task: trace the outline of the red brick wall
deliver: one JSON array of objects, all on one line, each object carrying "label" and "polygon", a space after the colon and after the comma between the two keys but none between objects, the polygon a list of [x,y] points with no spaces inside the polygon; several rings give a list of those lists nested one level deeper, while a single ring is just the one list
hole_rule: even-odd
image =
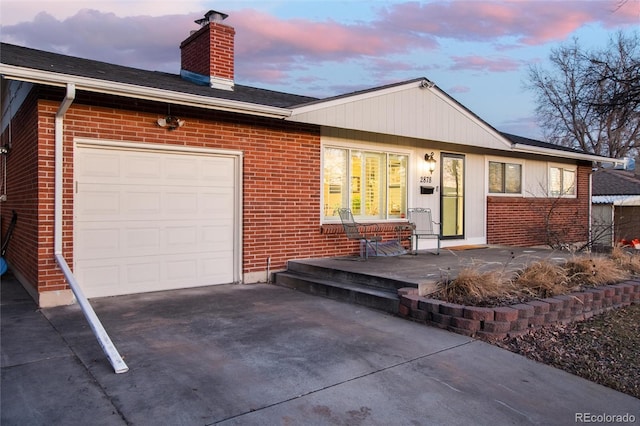
[{"label": "red brick wall", "polygon": [[181,44],[181,55],[182,69],[208,76],[213,76],[234,80],[234,40],[235,30],[231,27],[218,23],[210,23],[193,34]]},{"label": "red brick wall", "polygon": [[[64,211],[63,228],[64,256],[71,263],[73,256],[73,138],[94,138],[141,143],[166,144],[244,151],[243,192],[244,215],[243,273],[266,271],[269,256],[272,270],[284,269],[288,259],[345,255],[357,253],[358,244],[347,241],[342,232],[332,233],[323,232],[320,223],[320,136],[318,128],[274,119],[247,117],[230,113],[198,110],[177,106],[172,107],[171,113],[187,121],[185,126],[173,132],[157,126],[156,120],[166,114],[166,107],[147,102],[79,93],[66,115],[64,123]],[[41,120],[40,126],[38,211],[39,225],[37,244],[30,245],[33,252],[37,246],[40,270],[37,281],[41,292],[63,288],[64,279],[54,261],[53,230],[53,205],[54,117],[63,96],[61,91],[50,89],[39,102],[38,109]],[[394,238],[395,234],[391,228],[385,230],[385,238]],[[134,104],[136,112],[124,109]]]},{"label": "red brick wall", "polygon": [[491,196],[487,197],[487,243],[494,244],[521,246],[529,246],[554,244],[559,242],[570,243],[588,241],[589,187],[589,175],[591,171],[591,166],[580,166],[578,169],[576,198],[516,197],[499,197]]},{"label": "red brick wall", "polygon": [[18,220],[10,244],[7,249],[6,258],[12,267],[20,271],[24,279],[36,289],[39,280],[38,267],[40,260],[38,249],[39,237],[38,228],[39,212],[38,195],[39,179],[37,166],[39,154],[37,147],[37,139],[39,126],[36,106],[38,102],[33,92],[26,99],[16,114],[11,126],[2,133],[2,146],[11,143],[11,149],[6,158],[7,174],[7,201],[0,203],[0,212],[2,216],[2,237],[6,235],[13,210],[18,214]]}]

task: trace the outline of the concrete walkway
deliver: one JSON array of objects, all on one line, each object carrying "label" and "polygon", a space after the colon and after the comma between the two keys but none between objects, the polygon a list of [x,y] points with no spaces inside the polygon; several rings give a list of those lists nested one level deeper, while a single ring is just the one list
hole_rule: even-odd
[{"label": "concrete walkway", "polygon": [[479,341],[363,308],[268,285],[228,285],[91,300],[93,307],[131,370],[127,374],[114,374],[77,305],[39,311],[24,290],[15,281],[4,276],[1,285],[1,364],[2,368],[0,422],[3,426],[14,425],[436,425],[573,424],[577,413],[621,415],[631,413],[640,422],[639,400]]}]

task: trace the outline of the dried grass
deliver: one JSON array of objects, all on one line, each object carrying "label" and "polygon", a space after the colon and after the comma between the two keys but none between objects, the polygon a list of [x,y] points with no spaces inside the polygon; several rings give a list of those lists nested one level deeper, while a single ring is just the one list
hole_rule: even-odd
[{"label": "dried grass", "polygon": [[515,286],[521,291],[529,296],[545,298],[567,293],[570,289],[570,282],[565,269],[561,266],[555,263],[544,260],[538,262],[534,262],[521,272],[517,273],[515,280]]},{"label": "dried grass", "polygon": [[613,261],[622,269],[628,272],[633,275],[640,275],[640,253],[635,253],[629,252],[625,250],[620,247],[614,247],[610,256]]},{"label": "dried grass", "polygon": [[497,271],[481,272],[476,268],[463,268],[455,279],[442,281],[438,283],[438,290],[436,295],[444,300],[457,301],[463,300],[474,301],[480,301],[493,298],[498,298],[510,293],[512,289],[511,281],[504,278],[503,274]]},{"label": "dried grass", "polygon": [[561,265],[548,260],[542,260],[532,263],[512,277],[506,272],[506,265],[499,271],[486,270],[486,265],[473,265],[463,268],[455,279],[449,279],[448,275],[439,282],[434,297],[454,303],[471,304],[478,306],[493,306],[513,303],[534,298],[545,298],[577,291],[584,287],[593,287],[617,283],[628,279],[630,275],[640,274],[640,255],[629,253],[621,249],[614,250],[610,257],[596,256],[576,257]]},{"label": "dried grass", "polygon": [[565,266],[571,283],[577,286],[589,286],[593,287],[597,286],[610,284],[622,281],[629,277],[629,273],[621,268],[615,261],[610,258],[599,256],[592,256],[590,257],[577,257],[567,262]]}]

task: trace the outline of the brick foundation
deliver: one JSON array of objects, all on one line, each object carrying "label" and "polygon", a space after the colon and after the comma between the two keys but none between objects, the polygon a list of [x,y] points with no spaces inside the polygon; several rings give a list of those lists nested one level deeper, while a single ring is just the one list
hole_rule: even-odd
[{"label": "brick foundation", "polygon": [[547,325],[580,321],[615,308],[627,306],[633,303],[640,303],[640,280],[631,280],[620,284],[588,289],[584,291],[508,306],[489,308],[470,306],[465,306],[419,296],[417,288],[403,288],[398,291],[401,309],[400,316],[468,336],[488,340],[496,340],[525,333],[529,330]]}]

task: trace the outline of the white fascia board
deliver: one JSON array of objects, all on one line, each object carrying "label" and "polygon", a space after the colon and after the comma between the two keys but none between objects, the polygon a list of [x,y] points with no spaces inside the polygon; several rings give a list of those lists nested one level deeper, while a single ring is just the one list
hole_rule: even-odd
[{"label": "white fascia board", "polygon": [[190,94],[161,89],[108,81],[78,76],[43,71],[3,64],[0,64],[0,75],[7,79],[16,80],[52,86],[63,87],[70,83],[76,85],[76,90],[80,90],[167,103],[173,103],[188,106],[254,115],[275,118],[287,118],[291,113],[290,109],[262,105]]},{"label": "white fascia board", "polygon": [[610,163],[616,165],[623,165],[625,161],[621,159],[608,158],[592,154],[572,152],[541,147],[519,144],[513,144],[513,152],[531,153],[538,154],[560,158],[563,158],[588,161],[602,163]]}]

